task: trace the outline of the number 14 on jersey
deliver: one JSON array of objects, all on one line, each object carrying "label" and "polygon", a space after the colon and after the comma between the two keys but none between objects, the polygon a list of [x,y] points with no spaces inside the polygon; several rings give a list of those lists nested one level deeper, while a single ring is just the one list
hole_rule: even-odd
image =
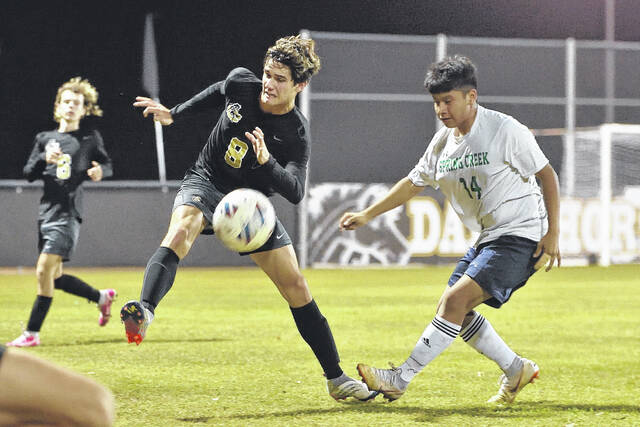
[{"label": "number 14 on jersey", "polygon": [[468,186],[466,181],[464,178],[460,178],[459,180],[462,184],[465,190],[471,199],[474,199],[474,196],[472,195],[472,191],[476,193],[478,201],[481,197],[481,191],[482,191],[476,180],[476,176],[472,176],[471,179],[470,186]]}]

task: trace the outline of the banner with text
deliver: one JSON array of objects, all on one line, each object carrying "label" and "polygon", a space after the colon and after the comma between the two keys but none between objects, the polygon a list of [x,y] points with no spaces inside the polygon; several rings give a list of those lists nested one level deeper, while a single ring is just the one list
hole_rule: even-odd
[{"label": "banner with text", "polygon": [[[386,194],[392,185],[384,184],[340,183],[324,183],[313,186],[308,194],[309,236],[309,259],[312,264],[365,265],[373,264],[388,265],[405,265],[411,262],[430,263],[454,263],[475,242],[477,235],[466,228],[441,193],[428,186],[419,196],[375,219],[365,226],[353,231],[340,231],[337,223],[344,212],[362,210]],[[563,198],[561,202],[560,243],[562,256],[566,258],[580,258],[597,257],[600,245],[599,226],[600,201],[596,199]],[[632,262],[640,260],[640,201],[620,198],[613,201],[611,211],[611,253],[613,262]]]}]

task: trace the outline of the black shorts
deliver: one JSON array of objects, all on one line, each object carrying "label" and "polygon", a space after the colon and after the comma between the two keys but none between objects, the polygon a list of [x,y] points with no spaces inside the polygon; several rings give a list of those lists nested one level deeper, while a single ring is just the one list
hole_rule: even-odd
[{"label": "black shorts", "polygon": [[0,344],[0,362],[1,364],[2,358],[6,349],[6,347],[4,345]]},{"label": "black shorts", "polygon": [[[220,190],[210,181],[195,174],[187,173],[182,182],[174,201],[173,210],[180,206],[185,205],[193,206],[202,211],[207,222],[202,234],[214,234],[212,226],[213,214],[216,207],[226,193]],[[244,255],[277,249],[292,244],[291,239],[282,223],[276,218],[276,224],[273,233],[266,243],[259,248],[251,252],[242,252],[239,254]]]},{"label": "black shorts", "polygon": [[59,255],[63,258],[63,261],[69,261],[77,245],[80,229],[80,223],[76,217],[63,217],[50,222],[38,221],[38,228],[39,232],[38,243],[38,247],[39,253],[47,253]]}]

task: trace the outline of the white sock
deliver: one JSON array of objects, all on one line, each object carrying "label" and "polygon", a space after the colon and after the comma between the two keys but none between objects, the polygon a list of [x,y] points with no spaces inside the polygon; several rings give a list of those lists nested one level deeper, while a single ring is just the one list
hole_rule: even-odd
[{"label": "white sock", "polygon": [[144,309],[146,313],[149,323],[150,324],[154,319],[154,313],[153,313],[148,309],[145,306]]},{"label": "white sock", "polygon": [[98,305],[102,305],[106,302],[107,294],[107,290],[101,290],[99,291],[100,295]]},{"label": "white sock", "polygon": [[474,311],[475,315],[469,325],[461,332],[461,336],[465,342],[482,354],[496,362],[503,371],[509,376],[509,369],[516,362],[521,362],[520,357],[516,355],[497,333],[489,322],[480,314]]},{"label": "white sock", "polygon": [[452,343],[460,332],[461,326],[448,321],[437,315],[426,328],[417,343],[409,358],[400,366],[401,371],[400,378],[407,382],[411,381],[421,370]]}]

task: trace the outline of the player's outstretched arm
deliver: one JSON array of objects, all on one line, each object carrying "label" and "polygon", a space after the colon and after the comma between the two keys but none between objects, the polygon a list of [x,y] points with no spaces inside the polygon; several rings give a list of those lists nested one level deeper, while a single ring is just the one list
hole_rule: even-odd
[{"label": "player's outstretched arm", "polygon": [[548,164],[535,174],[540,181],[543,197],[548,216],[548,233],[542,237],[533,256],[536,257],[542,254],[541,258],[535,266],[540,269],[543,265],[547,265],[545,271],[550,271],[556,261],[559,268],[561,264],[561,255],[559,249],[559,184],[557,175],[551,165]]},{"label": "player's outstretched arm", "polygon": [[416,186],[407,178],[403,178],[394,185],[384,197],[365,209],[359,212],[346,212],[341,218],[339,222],[339,228],[342,230],[352,230],[364,225],[377,216],[394,208],[404,203],[422,191],[424,187]]},{"label": "player's outstretched arm", "polygon": [[143,114],[144,117],[148,117],[149,114],[152,114],[154,120],[159,122],[164,126],[169,125],[173,123],[173,118],[171,113],[169,109],[163,105],[156,101],[152,99],[147,97],[137,96],[133,106],[138,107],[144,107]]}]

